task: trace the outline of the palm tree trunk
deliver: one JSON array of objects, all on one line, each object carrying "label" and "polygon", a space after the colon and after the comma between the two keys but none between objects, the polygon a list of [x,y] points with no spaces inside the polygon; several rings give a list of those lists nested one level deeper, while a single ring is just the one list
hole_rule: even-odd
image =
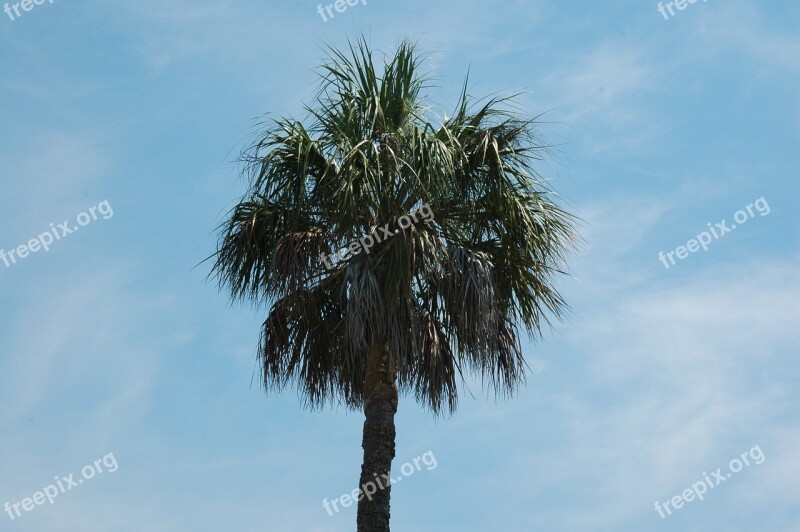
[{"label": "palm tree trunk", "polygon": [[362,440],[362,447],[364,451],[359,487],[365,493],[358,503],[357,532],[389,532],[390,506],[390,484],[391,464],[395,454],[395,429],[394,418],[398,404],[398,390],[396,385],[394,368],[391,363],[388,349],[381,345],[370,350],[367,361],[364,393],[365,398],[364,405],[365,419]]}]

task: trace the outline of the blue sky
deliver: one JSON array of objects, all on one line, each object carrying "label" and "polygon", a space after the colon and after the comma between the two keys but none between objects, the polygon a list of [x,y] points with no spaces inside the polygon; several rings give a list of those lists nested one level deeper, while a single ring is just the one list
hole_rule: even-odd
[{"label": "blue sky", "polygon": [[[538,344],[524,347],[533,372],[525,389],[512,401],[496,400],[471,382],[452,418],[434,419],[408,396],[400,401],[396,466],[432,450],[439,465],[415,473],[392,490],[392,523],[398,531],[711,531],[800,531],[800,442],[799,166],[800,5],[792,1],[697,1],[665,21],[654,1],[586,1],[368,0],[324,22],[315,3],[185,0],[120,2],[54,0],[12,19],[0,12],[0,248],[7,252],[106,200],[114,216],[93,220],[63,239],[0,270],[0,505],[17,502],[112,452],[120,466],[14,519],[0,512],[2,531],[346,531],[355,528],[354,506],[329,517],[321,504],[355,488],[361,463],[361,414],[340,409],[305,412],[293,392],[267,397],[257,383],[255,351],[264,310],[231,305],[196,265],[214,249],[214,229],[244,189],[234,161],[261,114],[297,114],[312,94],[323,41],[341,45],[361,31],[377,49],[388,50],[407,35],[433,54],[426,65],[438,80],[430,98],[441,110],[449,110],[469,68],[473,95],[522,91],[520,103],[529,114],[546,113],[542,133],[559,147],[541,168],[581,218],[585,247],[575,254],[561,288],[574,311]],[[654,508],[755,446],[766,456],[663,519]],[[762,197],[770,208],[666,270],[657,255],[674,249]]]}]

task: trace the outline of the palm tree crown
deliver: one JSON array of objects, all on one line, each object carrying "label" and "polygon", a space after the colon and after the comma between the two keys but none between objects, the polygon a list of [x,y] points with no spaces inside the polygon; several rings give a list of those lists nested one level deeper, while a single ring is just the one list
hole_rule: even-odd
[{"label": "palm tree crown", "polygon": [[[234,298],[267,303],[270,308],[263,327],[259,350],[265,388],[277,390],[294,381],[311,407],[333,400],[355,408],[364,406],[367,351],[376,344],[387,348],[399,390],[410,392],[435,412],[452,411],[457,403],[457,383],[469,373],[477,374],[498,393],[512,392],[526,377],[519,339],[521,329],[536,337],[550,316],[561,317],[566,305],[552,283],[575,240],[574,219],[557,204],[554,193],[533,167],[549,148],[538,139],[536,119],[519,119],[510,108],[508,98],[493,98],[472,104],[465,84],[453,116],[438,120],[421,95],[427,84],[414,44],[405,41],[379,68],[363,38],[343,52],[331,49],[305,123],[286,118],[271,121],[243,158],[250,187],[221,229],[212,272]],[[379,237],[372,247],[350,245],[372,235]],[[422,208],[428,217],[410,217]],[[341,250],[338,261],[325,259]]]}]

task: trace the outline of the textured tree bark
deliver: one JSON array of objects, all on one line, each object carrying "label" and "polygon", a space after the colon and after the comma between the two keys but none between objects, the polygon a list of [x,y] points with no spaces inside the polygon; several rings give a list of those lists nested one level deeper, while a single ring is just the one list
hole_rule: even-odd
[{"label": "textured tree bark", "polygon": [[398,404],[398,391],[395,380],[396,372],[391,364],[387,347],[380,346],[370,350],[368,355],[364,390],[365,394],[364,408],[365,416],[362,445],[364,452],[359,486],[364,494],[358,504],[357,528],[358,532],[390,532],[390,486],[391,464],[395,454],[395,429],[394,418]]}]

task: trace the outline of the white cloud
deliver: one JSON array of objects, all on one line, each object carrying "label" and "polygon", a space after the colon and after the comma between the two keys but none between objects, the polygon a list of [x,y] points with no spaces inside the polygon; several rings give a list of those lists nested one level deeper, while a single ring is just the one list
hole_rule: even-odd
[{"label": "white cloud", "polygon": [[618,122],[624,123],[636,118],[638,112],[629,105],[629,97],[653,89],[654,77],[653,73],[644,60],[642,51],[626,45],[607,43],[586,53],[580,52],[581,58],[558,70],[543,81],[542,85],[555,87],[554,92],[560,96],[566,113],[565,117],[568,122],[573,123],[590,116],[608,118]]},{"label": "white cloud", "polygon": [[800,73],[800,63],[797,59],[800,54],[800,37],[769,26],[765,18],[763,5],[748,1],[723,2],[715,8],[704,13],[696,19],[694,40],[699,41],[693,44],[696,53],[730,54],[731,49],[761,66],[782,72],[790,71],[796,74]]},{"label": "white cloud", "polygon": [[664,133],[669,126],[652,103],[660,90],[659,79],[661,73],[650,66],[647,51],[640,42],[607,41],[591,49],[581,49],[572,51],[560,61],[561,65],[537,83],[542,98],[541,107],[553,109],[552,116],[571,128],[570,136],[579,138],[583,147],[593,153],[622,149],[627,154],[634,148],[641,149],[648,146],[651,140]]},{"label": "white cloud", "polygon": [[157,303],[128,294],[122,283],[130,273],[124,269],[84,272],[67,280],[64,276],[24,287],[25,299],[16,301],[13,322],[14,333],[7,341],[2,376],[4,382],[0,389],[7,407],[2,412],[2,423],[11,423],[40,410],[42,404],[48,404],[60,395],[83,383],[103,395],[107,394],[108,403],[96,405],[95,413],[101,416],[112,404],[129,413],[146,405],[146,385],[157,364],[157,350],[144,347],[147,341],[133,341],[138,323],[130,320],[130,315],[145,315],[157,309]]}]

